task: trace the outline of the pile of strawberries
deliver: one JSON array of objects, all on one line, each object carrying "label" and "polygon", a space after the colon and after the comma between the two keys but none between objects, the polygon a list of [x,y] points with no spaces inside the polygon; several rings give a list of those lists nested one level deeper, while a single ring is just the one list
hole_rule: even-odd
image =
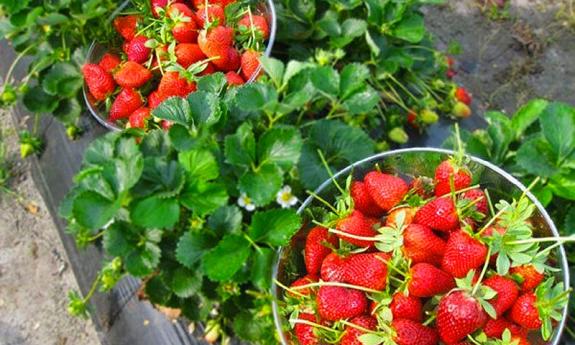
[{"label": "pile of strawberries", "polygon": [[286,290],[280,308],[289,319],[291,328],[287,335],[292,344],[309,345],[319,344],[368,345],[502,344],[526,345],[534,338],[549,339],[568,299],[569,291],[565,291],[562,283],[555,284],[552,265],[552,251],[558,244],[542,247],[542,239],[533,238],[534,223],[531,219],[535,207],[525,195],[514,201],[503,200],[492,206],[488,191],[473,183],[474,178],[462,154],[442,161],[436,168],[434,178],[419,176],[401,177],[374,170],[366,174],[362,181],[348,179],[347,188],[338,187],[342,193],[333,204],[318,198],[326,207],[312,210],[315,224],[305,239],[304,257],[306,273],[293,273],[287,284],[275,281]]},{"label": "pile of strawberries", "polygon": [[[265,16],[248,6],[234,0],[194,0],[189,2],[161,0],[151,0],[150,7],[141,8],[138,14],[122,15],[114,18],[113,25],[123,41],[121,49],[112,49],[104,55],[98,63],[89,63],[83,66],[82,70],[89,93],[89,101],[94,106],[101,105],[111,123],[147,129],[152,110],[169,97],[184,97],[195,91],[198,78],[216,72],[224,72],[228,85],[241,85],[254,77],[259,68],[259,58],[270,33],[270,28]],[[161,125],[165,127],[170,125],[165,122]]]}]

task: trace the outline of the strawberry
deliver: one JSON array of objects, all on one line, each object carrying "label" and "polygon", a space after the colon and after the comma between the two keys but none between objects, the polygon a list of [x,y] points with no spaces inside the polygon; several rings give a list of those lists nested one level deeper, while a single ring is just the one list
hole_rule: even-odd
[{"label": "strawberry", "polygon": [[364,178],[365,184],[366,182],[368,192],[378,206],[384,210],[387,211],[399,204],[407,193],[409,189],[408,185],[402,178],[376,171],[370,171]]},{"label": "strawberry", "polygon": [[195,19],[195,15],[192,9],[191,9],[186,5],[182,3],[174,3],[170,4],[166,12],[167,12],[168,17],[172,18],[172,19],[180,17],[184,17],[192,19]]},{"label": "strawberry", "polygon": [[135,111],[130,115],[128,120],[131,128],[138,128],[145,129],[147,124],[147,121],[150,117],[150,109],[146,107],[141,107]]},{"label": "strawberry", "polygon": [[153,110],[154,109],[162,102],[162,100],[159,95],[158,91],[152,91],[148,96],[148,104],[149,108]]},{"label": "strawberry", "polygon": [[145,46],[145,45],[148,40],[145,36],[136,36],[130,41],[126,47],[126,53],[128,57],[128,60],[133,61],[139,63],[143,63],[147,61],[151,53],[151,49]]},{"label": "strawberry", "polygon": [[390,307],[391,311],[394,319],[408,319],[417,322],[422,322],[423,318],[423,305],[420,299],[413,295],[406,295],[401,292],[397,292],[393,295]]},{"label": "strawberry", "polygon": [[[305,276],[294,281],[290,286],[291,287],[295,287],[302,286],[317,282],[318,280],[319,279],[315,276],[309,274]],[[296,290],[299,293],[307,296],[309,295],[313,292],[311,288],[304,288]],[[288,291],[288,294],[294,296],[298,296],[292,293]]]},{"label": "strawberry", "polygon": [[410,183],[409,188],[416,194],[420,196],[424,199],[427,199],[431,197],[433,193],[432,193],[434,188],[432,179],[426,177],[420,176],[414,178]]},{"label": "strawberry", "polygon": [[350,193],[353,200],[354,205],[354,209],[358,210],[364,214],[371,217],[380,217],[384,212],[375,202],[368,193],[366,184],[361,181],[353,181],[350,188]]},{"label": "strawberry", "polygon": [[135,37],[137,29],[137,24],[139,19],[138,16],[132,15],[128,15],[126,16],[117,16],[113,21],[113,25],[117,32],[127,41],[131,41]]},{"label": "strawberry", "polygon": [[[336,226],[337,230],[356,236],[365,237],[373,237],[378,234],[374,228],[374,226],[379,222],[375,219],[366,217],[360,211],[353,211],[352,214],[345,218],[338,221]],[[373,241],[362,240],[338,234],[338,237],[343,240],[359,247],[368,247],[374,245]]]},{"label": "strawberry", "polygon": [[105,53],[98,64],[101,67],[108,73],[112,74],[115,68],[121,63],[121,58],[116,55],[112,53]]},{"label": "strawberry", "polygon": [[519,293],[519,289],[515,281],[511,279],[498,275],[493,275],[485,280],[482,284],[489,287],[497,292],[497,295],[493,298],[489,300],[496,312],[498,317],[502,315],[510,308],[511,308],[518,297]]},{"label": "strawberry", "polygon": [[[366,333],[359,329],[351,326],[346,326],[343,336],[340,343],[342,345],[360,345],[364,344],[357,338]],[[377,326],[377,320],[371,316],[363,315],[354,318],[350,320],[350,323],[354,324],[364,329],[375,330]]]},{"label": "strawberry", "polygon": [[451,79],[457,75],[457,72],[456,71],[452,69],[448,69],[446,72],[446,77],[450,79]]},{"label": "strawberry", "polygon": [[417,263],[424,262],[439,265],[445,252],[446,242],[439,237],[429,228],[425,226],[417,224],[411,224],[403,231],[403,251],[406,257],[412,260],[413,263]]},{"label": "strawberry", "polygon": [[191,82],[180,76],[178,72],[166,72],[163,76],[158,87],[160,99],[165,100],[165,99],[173,96],[184,97],[190,93],[196,90],[196,86],[194,82]]},{"label": "strawberry", "polygon": [[327,255],[322,264],[320,272],[321,272],[321,279],[325,281],[330,281],[343,282],[345,279],[345,259],[336,254],[337,253],[332,253]]},{"label": "strawberry", "polygon": [[387,281],[387,260],[389,259],[389,255],[382,253],[363,253],[350,256],[345,262],[344,267],[344,281],[350,284],[364,287],[376,290],[382,290],[385,288]]},{"label": "strawberry", "polygon": [[205,5],[198,6],[198,9],[196,13],[196,18],[200,27],[203,28],[207,26],[206,21],[206,15],[208,19],[209,25],[225,25],[226,20],[224,9],[220,5],[216,4],[208,4],[207,10]]},{"label": "strawberry", "polygon": [[261,56],[261,53],[254,50],[246,50],[241,56],[241,73],[245,80],[251,80],[257,78],[261,73],[261,69],[258,74],[258,69],[260,69],[259,57]]},{"label": "strawberry", "polygon": [[457,88],[455,91],[455,97],[458,101],[463,103],[467,105],[470,105],[472,101],[472,97],[471,96],[464,87],[457,87]]},{"label": "strawberry", "polygon": [[394,319],[391,325],[394,331],[393,340],[398,345],[437,345],[438,341],[438,335],[435,329],[422,325],[421,323],[406,319]]},{"label": "strawberry", "polygon": [[166,120],[162,120],[161,125],[162,129],[166,131],[170,129],[173,125],[174,123],[170,121]]},{"label": "strawberry", "polygon": [[419,126],[417,122],[418,116],[416,111],[414,110],[409,110],[407,114],[407,121],[411,126],[415,128],[419,128]]},{"label": "strawberry", "polygon": [[212,74],[216,72],[216,68],[214,66],[211,62],[208,62],[206,67],[203,71],[198,74],[199,76],[203,76]]},{"label": "strawberry", "polygon": [[456,191],[457,191],[470,186],[472,181],[471,174],[467,168],[454,163],[453,161],[448,159],[439,164],[436,168],[435,173],[435,180],[436,184],[435,191],[435,196],[441,196],[451,192],[451,179],[453,179],[453,183]]},{"label": "strawberry", "polygon": [[82,73],[87,86],[90,92],[95,99],[101,101],[105,100],[115,89],[115,83],[111,75],[104,70],[103,68],[96,64],[85,64],[82,68]]},{"label": "strawberry", "polygon": [[461,196],[461,198],[471,201],[476,201],[474,205],[475,209],[482,214],[487,215],[488,213],[488,203],[487,198],[484,192],[479,188],[474,189],[464,192]]},{"label": "strawberry", "polygon": [[188,21],[184,21],[176,23],[172,29],[172,33],[176,42],[181,43],[197,43],[198,33],[196,23],[192,20]]},{"label": "strawberry", "polygon": [[320,286],[317,296],[317,304],[318,312],[322,319],[333,321],[355,317],[364,314],[367,310],[368,302],[363,292],[356,290],[333,286]]},{"label": "strawberry", "polygon": [[244,84],[245,83],[243,79],[240,75],[233,71],[230,71],[225,74],[228,86],[240,86]]},{"label": "strawberry", "polygon": [[454,115],[459,118],[466,118],[470,116],[471,116],[472,112],[468,105],[462,102],[457,102],[453,107],[452,111],[453,115]]},{"label": "strawberry", "polygon": [[540,329],[542,325],[542,321],[540,317],[538,308],[537,307],[537,298],[534,292],[527,292],[517,298],[511,309],[510,315],[512,320],[519,325],[527,329]]},{"label": "strawberry", "polygon": [[151,8],[153,16],[157,18],[158,16],[159,18],[159,14],[158,10],[160,9],[164,9],[167,6],[168,2],[168,0],[151,0]]},{"label": "strawberry", "polygon": [[413,265],[410,269],[409,276],[408,289],[410,294],[417,297],[425,298],[446,293],[455,287],[455,281],[451,275],[428,263],[420,263]]},{"label": "strawberry", "polygon": [[488,317],[477,299],[473,297],[464,291],[455,290],[441,298],[439,303],[436,322],[440,337],[443,342],[450,344],[462,341],[468,335],[474,332],[483,326],[487,321]]},{"label": "strawberry", "polygon": [[523,266],[512,267],[509,272],[514,276],[518,277],[521,281],[520,285],[521,287],[521,291],[526,292],[530,291],[536,288],[544,279],[544,275],[537,270],[534,265],[521,265]]},{"label": "strawberry", "polygon": [[466,232],[461,229],[450,234],[449,238],[447,242],[444,256],[442,262],[441,268],[452,275],[456,278],[464,278],[470,270],[474,270],[480,268],[485,262],[488,250],[486,245],[471,236]]},{"label": "strawberry", "polygon": [[268,23],[264,16],[256,15],[251,15],[251,20],[249,13],[243,16],[238,23],[238,28],[243,31],[251,32],[253,26],[253,30],[259,33],[264,40],[268,39],[270,31]]},{"label": "strawberry", "polygon": [[215,66],[220,70],[225,72],[230,71],[235,71],[239,69],[241,61],[239,53],[236,48],[231,47],[226,48],[228,49],[223,50],[220,58],[212,61]]},{"label": "strawberry", "polygon": [[514,324],[505,318],[501,317],[495,319],[489,319],[485,325],[483,329],[486,335],[490,338],[500,338],[505,330],[506,329],[513,330]]},{"label": "strawberry", "polygon": [[206,57],[201,50],[197,44],[189,43],[179,43],[175,48],[175,54],[178,62],[182,67],[187,68],[194,63],[206,59]]},{"label": "strawberry", "polygon": [[130,88],[124,88],[116,97],[111,107],[109,115],[109,121],[113,122],[121,119],[129,117],[132,113],[142,106],[143,103],[142,98],[138,92]]},{"label": "strawberry", "polygon": [[337,248],[338,241],[336,236],[329,233],[327,229],[318,226],[311,229],[306,239],[304,255],[306,269],[308,273],[316,275],[320,272],[323,260],[331,253],[332,249],[325,245],[331,245],[332,248]]},{"label": "strawberry", "polygon": [[[313,326],[301,323],[296,323],[294,327],[294,332],[298,341],[300,345],[315,345],[319,344],[318,338],[314,331],[314,327]],[[317,322],[315,315],[307,313],[300,313],[298,317],[299,319],[306,320],[312,322]]]},{"label": "strawberry", "polygon": [[193,0],[192,2],[194,6],[196,9],[205,6],[206,2],[209,4],[215,4],[220,6],[225,9],[229,4],[236,2],[236,0]]},{"label": "strawberry", "polygon": [[411,224],[417,210],[413,207],[403,206],[405,207],[401,207],[395,208],[387,215],[386,219],[385,226],[390,227],[398,227],[398,217],[403,214],[403,226],[407,226]]},{"label": "strawberry", "polygon": [[512,336],[511,339],[511,343],[515,345],[531,345],[531,344],[525,336]]},{"label": "strawberry", "polygon": [[132,61],[128,61],[123,64],[120,67],[113,76],[118,85],[124,88],[137,88],[143,85],[151,79],[152,75],[150,71],[140,64]]},{"label": "strawberry", "polygon": [[221,26],[217,26],[208,30],[201,30],[198,39],[198,44],[203,53],[210,58],[218,58],[212,61],[213,62],[220,59],[228,60],[228,56],[227,49],[233,46],[234,34],[233,29]]},{"label": "strawberry", "polygon": [[448,232],[456,228],[459,224],[459,220],[455,205],[453,201],[450,197],[440,197],[422,206],[417,212],[414,219],[414,223],[427,226],[435,230],[446,232]]}]

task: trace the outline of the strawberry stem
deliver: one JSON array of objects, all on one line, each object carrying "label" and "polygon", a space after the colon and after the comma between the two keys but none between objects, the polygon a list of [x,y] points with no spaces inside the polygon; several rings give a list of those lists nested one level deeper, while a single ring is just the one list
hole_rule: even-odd
[{"label": "strawberry stem", "polygon": [[349,233],[338,230],[337,229],[329,228],[328,231],[337,235],[339,235],[350,238],[365,241],[370,241],[374,242],[379,241],[374,237],[366,237],[349,234]]},{"label": "strawberry stem", "polygon": [[487,271],[490,261],[492,249],[491,247],[488,247],[488,250],[484,264],[479,278],[476,282],[471,294],[475,295]]},{"label": "strawberry stem", "polygon": [[274,279],[274,283],[283,289],[291,293],[303,298],[307,297],[307,296],[287,286],[280,282],[276,279]]},{"label": "strawberry stem", "polygon": [[328,202],[324,199],[315,193],[311,191],[307,191],[307,193],[313,197],[318,200],[325,205],[333,212],[336,214],[338,214],[338,210],[334,207]]},{"label": "strawberry stem", "polygon": [[[386,335],[382,332],[379,332],[365,328],[347,321],[343,319],[340,323],[346,326],[352,327],[365,333],[380,335]],[[393,330],[387,325],[383,323],[377,326],[379,326],[383,328],[388,332],[392,332]]]},{"label": "strawberry stem", "polygon": [[394,265],[392,264],[390,260],[385,260],[385,259],[378,256],[375,256],[376,259],[383,262],[387,264],[387,267],[392,269],[393,270],[398,273],[405,278],[407,277],[408,273],[399,269]]},{"label": "strawberry stem", "polygon": [[488,189],[485,189],[484,192],[486,196],[490,213],[490,214],[492,217],[495,213],[494,207],[489,193]]},{"label": "strawberry stem", "polygon": [[332,171],[327,162],[323,153],[320,149],[317,149],[318,153],[322,162],[322,163],[326,169],[328,174],[336,187],[340,192],[342,194],[346,194],[346,191],[342,188],[334,177],[334,175]]},{"label": "strawberry stem", "polygon": [[364,287],[360,286],[354,285],[338,282],[329,282],[319,281],[321,282],[312,283],[290,288],[293,289],[298,290],[315,287],[320,287],[324,286],[333,287],[339,287],[353,289],[363,291],[363,292],[379,294],[382,292],[377,290]]},{"label": "strawberry stem", "polygon": [[302,324],[310,326],[332,332],[340,332],[338,331],[333,329],[307,320],[299,319],[290,319],[289,322],[295,324]]},{"label": "strawberry stem", "polygon": [[437,315],[437,314],[433,313],[435,314],[431,314],[429,318],[423,323],[424,326],[428,326],[436,319]]},{"label": "strawberry stem", "polygon": [[568,236],[546,237],[536,238],[532,238],[523,240],[519,240],[506,242],[508,244],[527,244],[531,243],[552,242],[556,242],[561,244],[567,242],[575,242],[575,233],[574,235]]},{"label": "strawberry stem", "polygon": [[467,339],[473,343],[473,344],[478,345],[482,345],[482,343],[480,343],[476,340],[470,335],[467,335]]}]

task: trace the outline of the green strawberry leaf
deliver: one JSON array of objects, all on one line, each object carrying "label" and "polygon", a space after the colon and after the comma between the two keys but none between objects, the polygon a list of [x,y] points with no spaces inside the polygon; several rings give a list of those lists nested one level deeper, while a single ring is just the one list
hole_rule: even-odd
[{"label": "green strawberry leaf", "polygon": [[194,268],[196,264],[201,260],[206,251],[213,247],[214,239],[208,232],[198,232],[188,231],[182,235],[178,241],[176,252],[176,258],[178,262],[188,268]]},{"label": "green strawberry leaf", "polygon": [[362,36],[366,32],[367,28],[367,23],[363,20],[355,18],[348,18],[342,23],[341,28],[341,34],[336,37],[334,36],[331,37],[331,41],[332,45],[336,48],[342,48],[350,43],[357,37]]},{"label": "green strawberry leaf", "polygon": [[150,157],[145,159],[142,176],[137,184],[132,191],[134,196],[141,197],[152,195],[161,198],[170,198],[176,196],[183,188],[185,181],[185,172],[181,165],[174,161],[167,161],[167,157]]},{"label": "green strawberry leaf", "polygon": [[249,256],[251,251],[249,242],[244,237],[239,235],[229,234],[224,237],[217,245],[204,255],[202,262],[203,262],[203,270],[211,281],[226,281],[230,279],[242,268]]},{"label": "green strawberry leaf", "polygon": [[268,248],[261,248],[258,250],[253,251],[251,269],[251,276],[250,278],[254,285],[264,292],[271,288],[271,282],[273,266],[276,258],[276,251]]},{"label": "green strawberry leaf", "polygon": [[274,84],[279,89],[282,85],[283,76],[285,71],[285,67],[284,63],[280,60],[273,58],[262,56],[259,60],[263,68]]},{"label": "green strawberry leaf", "polygon": [[152,110],[152,115],[158,118],[170,121],[188,127],[192,127],[194,124],[194,119],[192,116],[190,104],[188,101],[180,97],[170,97]]},{"label": "green strawberry leaf", "polygon": [[220,207],[226,204],[228,200],[228,195],[225,187],[222,183],[212,182],[208,182],[201,179],[197,179],[188,181],[180,196],[180,201],[184,206],[193,211],[196,215],[201,216],[209,214]]},{"label": "green strawberry leaf", "polygon": [[210,229],[214,230],[217,234],[222,235],[228,233],[237,233],[241,230],[242,220],[242,214],[240,210],[237,206],[233,205],[227,205],[221,207],[214,211],[212,215],[208,219],[207,223]]},{"label": "green strawberry leaf", "polygon": [[404,19],[395,27],[393,31],[393,35],[398,38],[412,43],[418,43],[423,40],[426,32],[424,20],[423,16],[415,13],[410,16]]},{"label": "green strawberry leaf", "polygon": [[255,162],[256,156],[256,146],[254,134],[253,134],[251,125],[249,123],[245,123],[239,127],[235,134],[229,135],[225,138],[225,156],[227,162],[233,165],[248,167]]},{"label": "green strawberry leaf", "polygon": [[547,106],[541,115],[540,121],[542,132],[559,162],[571,154],[572,154],[575,149],[575,138],[573,134],[575,131],[575,109],[566,103],[554,102]]},{"label": "green strawberry leaf", "polygon": [[89,229],[94,230],[100,229],[113,219],[120,207],[120,199],[111,201],[100,194],[92,191],[80,192],[74,199],[73,204],[73,215],[77,222],[82,226]]},{"label": "green strawberry leaf", "polygon": [[214,93],[210,93],[203,91],[196,91],[187,96],[187,100],[194,123],[198,126],[203,125],[207,127],[215,125],[219,120],[222,114],[218,95]]},{"label": "green strawberry leaf", "polygon": [[355,115],[365,113],[370,111],[374,109],[381,99],[377,91],[370,86],[366,86],[362,89],[354,93],[347,99],[343,103],[343,105],[350,114]]},{"label": "green strawberry leaf", "polygon": [[[546,177],[552,176],[557,172],[556,159],[549,143],[543,137],[536,137],[522,144],[518,150],[516,160],[518,165],[526,171],[527,173],[539,176]],[[537,157],[537,159],[533,159],[533,157]]]},{"label": "green strawberry leaf", "polygon": [[[172,151],[172,143],[169,138],[163,130],[158,129],[148,132],[143,138],[139,146],[140,151],[146,158],[151,157],[164,157],[169,155]],[[174,124],[171,128],[185,128],[180,125]],[[134,145],[137,149],[139,147],[134,141]]]},{"label": "green strawberry leaf", "polygon": [[203,276],[201,271],[197,269],[190,270],[184,267],[179,267],[172,272],[168,271],[170,273],[166,280],[170,289],[179,297],[184,298],[190,297],[199,291],[202,285],[202,280]]},{"label": "green strawberry leaf", "polygon": [[303,143],[300,133],[295,127],[287,126],[280,127],[275,127],[265,132],[260,138],[257,145],[258,151],[258,160],[261,162],[266,162],[278,164],[282,168],[287,171],[298,162],[300,156]]},{"label": "green strawberry leaf", "polygon": [[301,227],[301,219],[294,209],[273,209],[272,210],[260,212],[256,212],[252,219],[252,222],[249,228],[248,234],[255,242],[264,242],[274,246],[282,246],[287,244],[291,238]]},{"label": "green strawberry leaf", "polygon": [[196,149],[178,153],[178,159],[184,169],[187,171],[189,178],[207,181],[215,179],[219,176],[219,167],[215,157],[210,151],[203,149]]},{"label": "green strawberry leaf", "polygon": [[49,94],[45,92],[43,88],[39,86],[34,86],[24,95],[23,100],[24,104],[28,110],[34,113],[51,113],[58,107],[59,101],[58,97]]},{"label": "green strawberry leaf", "polygon": [[152,273],[159,264],[161,255],[161,251],[158,245],[153,242],[147,241],[144,245],[138,247],[133,250],[124,259],[126,271],[136,277],[143,277]]},{"label": "green strawberry leaf", "polygon": [[135,225],[147,228],[171,228],[178,222],[180,215],[180,210],[178,200],[174,198],[170,198],[164,199],[157,196],[151,196],[146,198],[135,201],[130,206],[130,218]]},{"label": "green strawberry leaf", "polygon": [[340,83],[339,87],[340,89],[339,94],[341,99],[344,100],[351,95],[365,86],[365,80],[369,79],[370,73],[369,69],[365,65],[357,63],[353,63],[345,66],[342,70],[340,74]]},{"label": "green strawberry leaf", "polygon": [[197,85],[197,89],[200,91],[204,91],[210,93],[218,94],[225,88],[227,81],[224,73],[220,72],[216,72],[211,74],[203,76],[198,80]]},{"label": "green strawberry leaf", "polygon": [[363,334],[356,338],[361,342],[362,345],[378,345],[383,344],[387,342],[387,339],[379,335],[370,333],[365,333],[367,334]]},{"label": "green strawberry leaf", "polygon": [[339,93],[340,77],[338,72],[333,68],[329,66],[323,66],[321,67],[317,67],[311,71],[310,79],[314,87],[321,92],[329,96],[336,97]]},{"label": "green strawberry leaf", "polygon": [[530,101],[519,109],[514,115],[511,119],[512,128],[514,129],[515,133],[515,139],[517,140],[521,138],[525,133],[525,132],[532,124],[538,120],[541,114],[545,109],[548,106],[549,102],[543,99],[535,99]]},{"label": "green strawberry leaf", "polygon": [[280,168],[276,164],[266,163],[258,168],[257,170],[249,170],[240,177],[238,185],[240,192],[245,193],[258,206],[264,206],[271,202],[275,197],[278,191],[281,189],[283,180],[283,174]]},{"label": "green strawberry leaf", "polygon": [[52,66],[42,80],[42,86],[45,92],[50,95],[64,97],[73,98],[81,88],[83,84],[83,79],[78,69],[70,63],[61,62]]},{"label": "green strawberry leaf", "polygon": [[569,175],[558,175],[551,177],[550,182],[548,186],[551,191],[556,195],[562,198],[569,200],[575,200],[575,170]]}]

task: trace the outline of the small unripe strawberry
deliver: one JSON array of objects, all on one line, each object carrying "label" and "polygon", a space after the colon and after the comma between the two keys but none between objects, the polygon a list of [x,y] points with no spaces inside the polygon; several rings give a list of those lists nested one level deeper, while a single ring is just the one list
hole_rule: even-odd
[{"label": "small unripe strawberry", "polygon": [[399,144],[405,144],[409,140],[409,136],[408,135],[402,127],[396,127],[389,131],[388,135],[390,139],[391,140]]},{"label": "small unripe strawberry", "polygon": [[460,118],[465,118],[469,117],[472,113],[471,108],[470,110],[469,106],[462,102],[457,102],[454,106],[452,110],[453,115]]},{"label": "small unripe strawberry", "polygon": [[439,119],[439,117],[437,113],[429,109],[425,109],[421,111],[420,116],[422,122],[426,124],[432,124],[436,123]]}]

